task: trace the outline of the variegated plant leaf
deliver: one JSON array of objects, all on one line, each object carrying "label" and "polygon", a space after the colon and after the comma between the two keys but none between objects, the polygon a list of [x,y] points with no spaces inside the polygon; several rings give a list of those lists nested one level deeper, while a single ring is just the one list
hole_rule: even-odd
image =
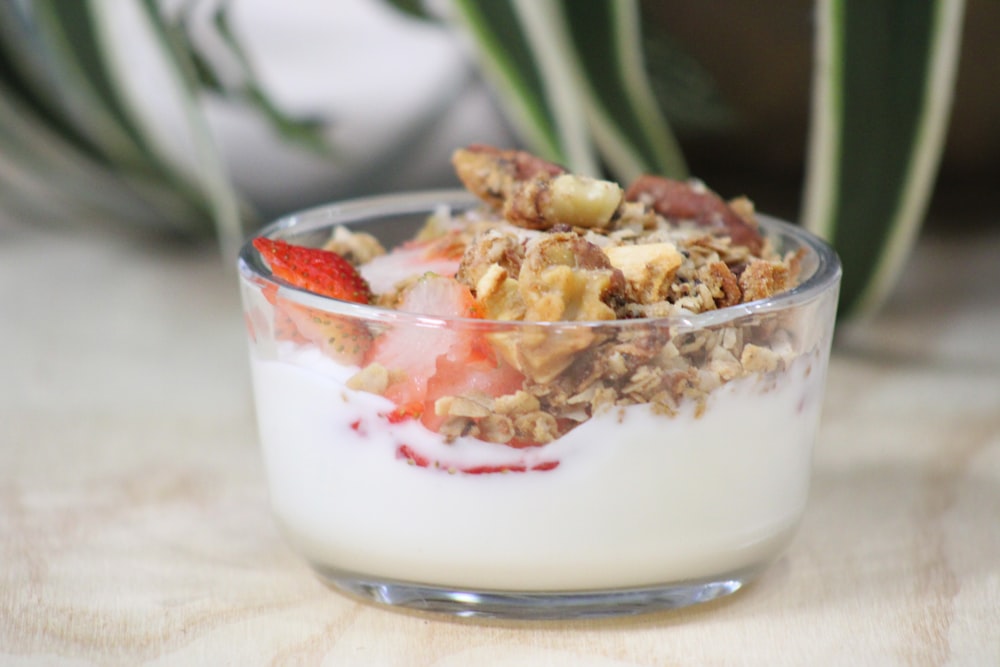
[{"label": "variegated plant leaf", "polygon": [[[500,103],[505,106],[510,119],[533,150],[543,157],[579,169],[583,167],[569,159],[571,150],[586,155],[587,166],[593,169],[593,161],[589,151],[589,142],[584,132],[568,138],[570,127],[580,127],[580,121],[566,123],[553,103],[554,95],[538,61],[534,45],[535,40],[529,34],[519,4],[516,0],[498,0],[487,2],[476,0],[452,0],[455,15],[466,32],[472,36],[483,71],[500,93]],[[552,32],[547,25],[538,26],[540,33]],[[552,3],[548,0],[542,0],[551,11]]]},{"label": "variegated plant leaf", "polygon": [[421,19],[429,19],[433,18],[426,8],[421,0],[386,0],[387,3],[393,6],[398,10],[413,17]]},{"label": "variegated plant leaf", "polygon": [[[268,123],[277,135],[288,142],[324,157],[334,157],[334,151],[327,137],[329,120],[318,117],[296,117],[282,110],[259,82],[259,78],[249,58],[243,41],[233,28],[232,21],[234,4],[228,1],[211,3],[207,17],[203,17],[205,11],[197,1],[189,1],[180,7],[176,15],[159,13],[157,17],[174,55],[188,62],[200,89],[218,94],[231,102],[238,101],[245,103],[247,108],[256,110]],[[226,73],[219,72],[224,66],[194,38],[196,22],[199,28],[210,30],[214,33],[213,44],[225,47]]]},{"label": "variegated plant leaf", "polygon": [[903,0],[819,0],[811,137],[803,219],[806,226],[831,241],[840,255],[844,266],[840,314],[850,317],[875,312],[894,286],[920,228],[929,201],[943,145],[954,90],[964,1],[910,2]]},{"label": "variegated plant leaf", "polygon": [[[162,71],[166,98],[179,107],[183,121],[182,128],[195,152],[194,159],[189,162],[189,176],[201,186],[201,194],[207,203],[224,256],[234,258],[245,233],[245,221],[238,196],[230,180],[228,172],[198,102],[196,73],[187,50],[180,49],[172,42],[154,0],[140,0],[138,7],[141,11],[142,29],[148,32],[149,43],[154,47]],[[119,3],[123,0],[94,0],[111,3]]]},{"label": "variegated plant leaf", "polygon": [[560,0],[561,12],[572,40],[573,52],[567,56],[578,63],[583,82],[581,91],[591,130],[603,158],[618,179],[627,183],[646,171],[675,177],[684,177],[688,172],[681,150],[658,104],[646,72],[638,2],[621,0],[593,1],[582,4],[571,0]]},{"label": "variegated plant leaf", "polygon": [[[100,19],[95,18],[96,4],[93,0],[65,3],[54,0],[39,0],[31,3],[7,4],[0,13],[5,47],[12,51],[8,81],[15,84],[22,103],[31,107],[33,116],[50,127],[49,133],[36,126],[35,137],[67,142],[78,149],[81,159],[92,161],[110,177],[107,196],[120,198],[123,206],[131,206],[138,200],[147,212],[132,219],[147,224],[158,224],[187,233],[197,233],[212,229],[212,219],[198,183],[189,181],[184,174],[163,160],[128,111],[115,80],[107,55],[107,37]],[[52,182],[64,194],[83,187],[84,182]]]},{"label": "variegated plant leaf", "polygon": [[453,4],[476,45],[484,68],[499,90],[513,120],[533,150],[580,173],[598,174],[606,166],[618,180],[629,181],[643,172],[657,172],[679,177],[687,174],[683,157],[654,97],[644,65],[638,3],[633,0],[589,0],[585,3],[561,0],[454,0]]}]

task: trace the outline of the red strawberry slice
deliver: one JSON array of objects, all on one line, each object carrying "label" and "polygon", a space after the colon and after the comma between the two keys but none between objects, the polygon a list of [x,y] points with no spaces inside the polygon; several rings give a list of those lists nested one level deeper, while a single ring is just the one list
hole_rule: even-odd
[{"label": "red strawberry slice", "polygon": [[[400,407],[425,402],[427,380],[435,374],[437,358],[451,352],[457,357],[467,356],[471,344],[470,335],[443,324],[439,325],[429,323],[425,325],[406,324],[386,331],[376,338],[364,363],[378,363],[401,378],[389,387],[385,395]],[[398,309],[434,317],[473,317],[476,312],[476,305],[470,289],[453,279],[433,274],[427,274],[411,286],[403,295]]]},{"label": "red strawberry slice", "polygon": [[456,229],[437,238],[427,241],[413,241],[405,243],[384,255],[377,256],[360,267],[362,274],[376,293],[392,292],[398,283],[415,275],[433,273],[450,278],[457,273],[465,247]]},{"label": "red strawberry slice", "polygon": [[[398,406],[387,417],[392,423],[417,418],[430,430],[437,431],[447,418],[435,413],[435,402],[441,397],[481,395],[491,397],[514,393],[523,386],[524,376],[493,353],[482,332],[443,325],[420,327],[412,325],[385,332],[375,341],[365,362],[378,362],[399,378],[384,394]],[[478,313],[476,303],[469,289],[454,279],[428,273],[407,289],[397,309],[438,317],[475,317]]]},{"label": "red strawberry slice", "polygon": [[462,467],[433,460],[417,452],[410,445],[403,444],[397,448],[396,457],[418,467],[425,468],[434,468],[449,472],[477,475],[489,474],[510,473],[542,472],[552,470],[558,467],[559,461],[553,459],[531,464],[521,461],[504,464],[494,464]]},{"label": "red strawberry slice", "polygon": [[494,357],[478,357],[454,358],[448,354],[438,357],[434,374],[428,381],[426,387],[426,407],[420,421],[430,430],[437,431],[448,418],[436,414],[434,408],[435,402],[440,398],[447,396],[480,396],[495,397],[514,393],[523,387],[524,375],[501,359]]},{"label": "red strawberry slice", "polygon": [[481,316],[476,301],[469,288],[453,278],[432,273],[426,273],[421,278],[408,288],[399,301],[398,310],[435,317],[450,318],[476,318]]},{"label": "red strawberry slice", "polygon": [[[324,296],[368,304],[372,299],[370,288],[354,267],[337,253],[324,250],[289,244],[283,241],[260,237],[253,240],[254,246],[268,263],[275,276],[293,285]],[[332,314],[297,304],[277,296],[277,289],[268,289],[264,296],[275,305],[274,328],[277,339],[314,343],[329,357],[341,363],[357,365],[364,359],[371,342],[371,334],[361,321]]]},{"label": "red strawberry slice", "polygon": [[333,315],[324,311],[307,307],[279,298],[276,305],[275,320],[276,336],[281,338],[281,331],[277,328],[282,321],[289,323],[297,335],[285,335],[286,339],[298,341],[302,339],[314,343],[326,356],[340,363],[351,365],[360,365],[367,353],[371,344],[372,336],[364,322],[350,317]]},{"label": "red strawberry slice", "polygon": [[293,245],[281,240],[258,237],[253,240],[253,245],[267,262],[274,276],[293,285],[317,294],[343,300],[362,303],[370,303],[372,299],[371,289],[366,281],[348,261],[336,253],[316,248]]},{"label": "red strawberry slice", "polygon": [[[306,343],[310,341],[302,335],[283,307],[279,307],[278,286],[270,282],[261,288],[261,295],[274,307],[272,329],[275,340],[285,340],[297,343]],[[261,329],[266,330],[266,320],[263,315],[259,313],[255,316],[262,320]],[[279,300],[284,304],[289,303],[284,300]]]}]

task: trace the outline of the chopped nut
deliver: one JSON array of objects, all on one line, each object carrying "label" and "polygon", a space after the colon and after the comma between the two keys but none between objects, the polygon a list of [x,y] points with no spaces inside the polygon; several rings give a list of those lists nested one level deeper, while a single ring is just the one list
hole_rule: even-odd
[{"label": "chopped nut", "polygon": [[536,411],[518,416],[514,418],[515,431],[518,437],[542,444],[550,442],[556,438],[559,434],[557,421],[552,415],[541,411]]},{"label": "chopped nut", "polygon": [[549,229],[558,224],[587,228],[605,228],[610,227],[623,200],[623,191],[616,183],[570,174],[563,174],[552,178],[538,178],[518,184],[514,189],[511,196],[504,204],[502,212],[505,218],[514,224],[531,229]]},{"label": "chopped nut", "polygon": [[476,299],[486,319],[507,321],[524,319],[527,310],[516,280],[509,277],[507,269],[498,264],[492,264],[476,284]]},{"label": "chopped nut", "polygon": [[738,304],[742,299],[742,293],[737,278],[725,263],[721,261],[716,261],[708,264],[700,270],[703,282],[708,288],[715,303],[715,308],[723,308]]},{"label": "chopped nut", "polygon": [[517,276],[522,262],[524,251],[520,241],[515,235],[502,232],[498,230],[491,230],[476,236],[464,252],[456,277],[462,283],[471,288],[475,288],[486,272],[495,265],[503,268],[510,276]]},{"label": "chopped nut", "polygon": [[615,311],[604,301],[604,295],[609,291],[612,281],[612,272],[604,270],[588,271],[576,271],[570,267],[560,265],[546,268],[539,274],[532,276],[530,281],[519,281],[521,296],[525,305],[525,320],[545,322],[562,321],[595,321],[616,319]]},{"label": "chopped nut", "polygon": [[446,418],[437,431],[446,438],[450,442],[459,437],[475,437],[479,435],[479,427],[472,418],[457,416]]},{"label": "chopped nut", "polygon": [[452,162],[457,175],[467,189],[498,210],[510,195],[512,190],[518,183],[535,178],[551,178],[565,172],[563,168],[523,151],[513,150],[501,150],[490,146],[475,145],[457,150],[453,153]]},{"label": "chopped nut", "polygon": [[485,417],[491,414],[490,406],[470,398],[453,396],[445,396],[436,400],[434,406],[435,414],[440,416],[466,417],[475,419]]},{"label": "chopped nut", "polygon": [[709,353],[708,365],[708,369],[719,376],[723,381],[727,381],[737,378],[742,374],[743,367],[738,359],[728,350],[721,346],[717,346]]},{"label": "chopped nut", "polygon": [[683,262],[683,257],[672,243],[663,242],[647,244],[609,247],[604,249],[612,266],[621,270],[628,284],[630,301],[646,304],[661,301],[666,297],[677,270]]},{"label": "chopped nut", "polygon": [[379,241],[372,235],[366,232],[352,231],[341,225],[334,228],[332,236],[322,248],[338,253],[354,265],[360,265],[372,260],[376,257],[385,254],[385,249]]},{"label": "chopped nut", "polygon": [[523,390],[519,390],[513,394],[499,396],[494,399],[494,411],[499,414],[509,415],[512,414],[533,412],[539,410],[540,404],[537,398],[531,394]]},{"label": "chopped nut", "polygon": [[561,374],[572,362],[577,353],[590,347],[596,340],[596,334],[589,329],[574,328],[561,330],[526,329],[515,332],[488,334],[487,337],[504,359],[533,382],[542,383],[550,382]]},{"label": "chopped nut", "polygon": [[748,343],[744,348],[741,357],[740,362],[746,372],[757,373],[766,373],[771,372],[777,369],[781,358],[777,353],[767,348]]},{"label": "chopped nut", "polygon": [[385,367],[378,363],[370,363],[346,381],[346,386],[351,389],[377,394],[384,394],[390,383],[390,377],[389,373]]},{"label": "chopped nut", "polygon": [[769,297],[787,289],[790,276],[788,266],[784,264],[761,259],[754,259],[747,266],[739,277],[739,285],[743,293],[743,302],[748,302]]},{"label": "chopped nut", "polygon": [[515,436],[515,430],[513,422],[510,417],[503,415],[493,414],[480,419],[478,423],[481,438],[485,441],[499,443],[507,443]]},{"label": "chopped nut", "polygon": [[531,321],[592,321],[617,319],[613,305],[622,302],[625,297],[625,280],[623,274],[612,266],[609,259],[600,248],[571,233],[551,233],[529,242],[518,278],[519,288],[526,307],[525,319]]}]

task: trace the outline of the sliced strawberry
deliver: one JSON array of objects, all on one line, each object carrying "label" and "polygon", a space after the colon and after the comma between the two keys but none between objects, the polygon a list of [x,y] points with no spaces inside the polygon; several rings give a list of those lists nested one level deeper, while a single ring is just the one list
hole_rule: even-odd
[{"label": "sliced strawberry", "polygon": [[[352,365],[360,365],[367,353],[371,344],[372,337],[364,322],[349,317],[334,315],[324,311],[306,307],[280,298],[276,305],[275,325],[277,336],[279,320],[283,317],[293,326],[297,336],[317,345],[326,356],[340,363]],[[296,335],[289,335],[288,339],[297,340]]]},{"label": "sliced strawberry", "polygon": [[397,307],[398,310],[435,317],[458,318],[475,318],[480,316],[478,306],[469,288],[452,278],[433,273],[426,273],[403,294]]},{"label": "sliced strawberry", "polygon": [[[274,311],[273,331],[276,340],[280,340],[291,341],[295,343],[305,343],[310,342],[310,339],[303,335],[293,320],[289,315],[284,308],[276,307]],[[282,304],[292,305],[283,299]]]},{"label": "sliced strawberry", "polygon": [[[366,359],[366,363],[378,362],[399,378],[386,389],[385,395],[399,407],[386,417],[391,421],[418,419],[430,430],[437,431],[446,418],[435,414],[435,402],[441,397],[480,395],[494,397],[515,392],[523,386],[524,375],[495,355],[481,332],[456,327],[411,325],[386,332],[376,339]],[[475,317],[478,313],[477,306],[469,289],[452,278],[427,274],[409,288],[403,295],[398,309],[438,317]]]},{"label": "sliced strawberry", "polygon": [[523,374],[498,357],[454,358],[449,354],[437,358],[435,373],[427,383],[428,398],[435,400],[443,396],[484,395],[494,397],[513,393],[522,388],[524,380]]},{"label": "sliced strawberry", "polygon": [[434,404],[440,398],[447,396],[486,396],[491,398],[516,392],[523,387],[524,377],[520,372],[499,358],[453,358],[448,354],[438,357],[434,375],[428,380],[426,388],[426,407],[420,421],[432,431],[437,431],[446,418],[435,413]]},{"label": "sliced strawberry", "polygon": [[397,448],[396,457],[418,467],[425,468],[435,468],[450,472],[477,475],[487,474],[510,473],[542,472],[555,469],[560,463],[556,460],[548,460],[530,464],[524,461],[501,464],[492,464],[472,466],[458,466],[434,460],[417,452],[410,445],[402,444]]},{"label": "sliced strawberry", "polygon": [[[398,406],[405,407],[408,415],[418,417],[425,412],[427,396],[427,380],[436,373],[438,356],[449,354],[456,358],[467,358],[478,334],[443,325],[437,326],[429,323],[424,325],[408,324],[389,329],[376,338],[365,359],[365,363],[378,363],[388,369],[396,379],[385,392],[385,396]],[[451,278],[428,273],[408,287],[402,295],[398,309],[433,317],[474,317],[477,311],[475,301],[468,287]]]},{"label": "sliced strawberry", "polygon": [[374,258],[360,267],[361,272],[377,294],[391,292],[399,282],[415,275],[433,273],[447,277],[453,277],[457,272],[465,247],[459,237],[456,229],[430,241],[413,241],[405,243],[388,253]]},{"label": "sliced strawberry", "polygon": [[[279,298],[277,285],[270,283],[261,287],[261,295],[274,307],[273,314],[273,321],[271,329],[276,340],[283,340],[298,343],[306,343],[310,341],[302,335],[283,307],[278,307]],[[255,319],[259,318],[258,325],[262,330],[266,330],[266,319],[263,314],[256,312]],[[287,303],[283,299],[281,303]]]},{"label": "sliced strawberry", "polygon": [[[423,325],[407,324],[386,331],[376,338],[365,360],[366,364],[377,362],[400,378],[387,389],[386,396],[400,406],[425,402],[427,381],[435,372],[437,358],[455,349],[456,356],[462,356],[462,351],[469,348],[469,335],[446,325]],[[469,289],[452,278],[428,274],[412,285],[402,297],[399,309],[430,316],[449,317],[469,317],[475,314],[475,302]]]},{"label": "sliced strawberry", "polygon": [[336,253],[320,249],[294,245],[280,240],[258,237],[253,240],[253,245],[267,262],[274,276],[293,285],[317,294],[343,300],[369,304],[372,299],[371,289],[366,281],[348,261]]},{"label": "sliced strawberry", "polygon": [[[373,298],[368,284],[351,264],[337,253],[319,249],[293,245],[283,241],[259,237],[252,242],[267,262],[275,276],[293,285],[321,295],[354,302],[369,303]],[[269,286],[263,295],[275,306],[274,331],[276,339],[315,343],[327,356],[339,362],[354,365],[363,361],[371,342],[371,334],[362,322],[300,305],[279,297],[275,287]]]}]

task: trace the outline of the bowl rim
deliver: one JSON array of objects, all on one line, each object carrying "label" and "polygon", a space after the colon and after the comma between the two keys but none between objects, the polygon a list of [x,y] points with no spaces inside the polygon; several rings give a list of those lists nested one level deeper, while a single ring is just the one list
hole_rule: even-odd
[{"label": "bowl rim", "polygon": [[331,313],[399,324],[409,322],[430,326],[446,326],[450,324],[497,329],[549,328],[553,329],[634,327],[644,325],[669,326],[676,330],[695,330],[717,326],[750,316],[795,309],[832,292],[836,297],[842,273],[840,258],[829,243],[800,226],[763,213],[755,214],[764,232],[789,237],[814,256],[816,265],[811,275],[791,289],[767,298],[709,311],[664,317],[598,321],[566,321],[540,322],[489,320],[459,317],[434,316],[345,301],[312,293],[273,276],[252,244],[254,238],[262,236],[273,238],[288,230],[307,232],[370,218],[423,214],[428,215],[444,206],[453,210],[466,210],[484,205],[482,201],[467,191],[460,189],[436,189],[398,192],[352,198],[306,208],[280,217],[256,231],[246,239],[238,254],[237,267],[242,279],[275,286],[282,298]]}]

